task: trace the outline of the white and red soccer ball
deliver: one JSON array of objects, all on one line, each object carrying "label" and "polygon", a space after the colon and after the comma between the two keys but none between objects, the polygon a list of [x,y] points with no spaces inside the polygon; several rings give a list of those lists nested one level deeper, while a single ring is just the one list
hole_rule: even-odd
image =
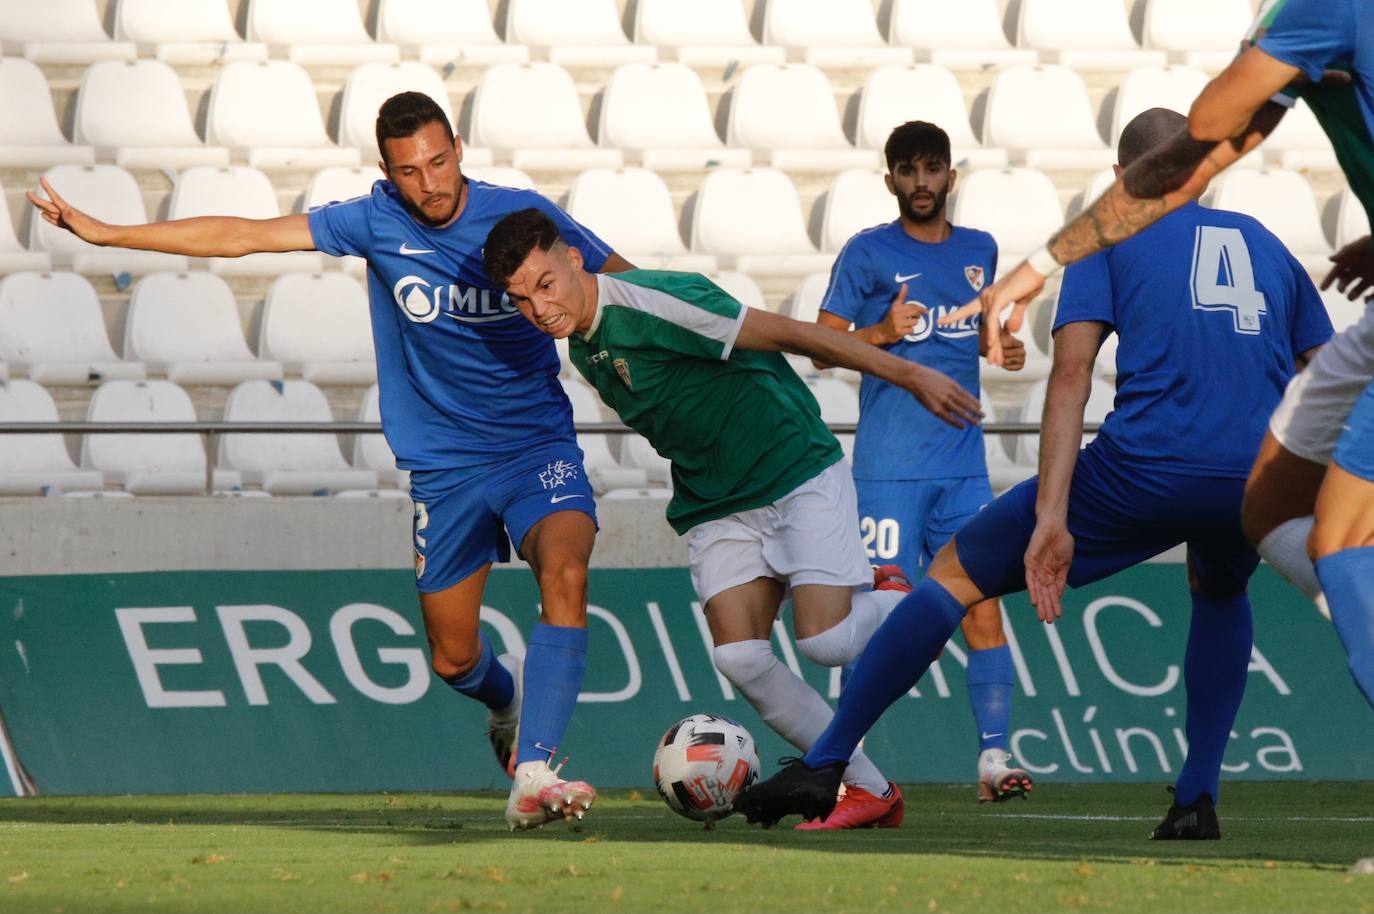
[{"label": "white and red soccer ball", "polygon": [[654,756],[653,771],[655,786],[669,807],[684,817],[709,823],[732,815],[734,802],[739,793],[759,778],[759,764],[754,739],[744,727],[727,718],[705,714],[697,714],[679,721],[668,730],[660,741]]}]

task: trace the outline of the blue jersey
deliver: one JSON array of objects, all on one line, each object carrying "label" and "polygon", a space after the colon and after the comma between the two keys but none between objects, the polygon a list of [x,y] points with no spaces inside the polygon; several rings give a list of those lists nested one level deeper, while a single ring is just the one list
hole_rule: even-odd
[{"label": "blue jersey", "polygon": [[1119,333],[1116,399],[1098,438],[1122,461],[1160,466],[1181,474],[1247,477],[1271,415],[1295,369],[1295,355],[1327,342],[1333,330],[1319,295],[1304,269],[1272,234],[1251,217],[1189,203],[1128,240],[1069,267],[1064,276],[1054,329],[1076,321],[1101,321]]},{"label": "blue jersey", "polygon": [[1271,0],[1262,17],[1263,33],[1257,42],[1257,46],[1276,59],[1302,70],[1311,81],[1319,83],[1325,70],[1332,69],[1350,70],[1355,77],[1354,86],[1366,127],[1374,135],[1374,6],[1366,0]]},{"label": "blue jersey", "polygon": [[599,271],[610,252],[603,242],[538,193],[467,180],[467,201],[459,219],[445,228],[430,228],[410,217],[391,181],[377,181],[370,195],[317,207],[308,214],[315,247],[329,254],[366,258],[372,328],[377,360],[382,428],[400,467],[409,471],[460,468],[496,462],[552,441],[575,442],[570,406],[557,380],[559,362],[552,340],[525,320],[483,270],[481,251],[490,230],[504,215],[536,206],[553,217],[565,239],[584,254],[588,271]]},{"label": "blue jersey", "polygon": [[[928,311],[902,341],[884,348],[898,356],[942,372],[957,381],[973,396],[979,396],[979,315],[948,327],[936,326],[939,318],[963,305],[995,276],[997,257],[996,241],[986,232],[955,226],[948,240],[937,244],[919,242],[907,234],[898,220],[860,232],[847,242],[833,267],[829,287],[820,308],[863,328],[883,321],[901,285],[907,284],[907,300],[924,306]],[[854,450],[854,479],[885,480],[948,478],[987,475],[981,428],[955,429],[929,413],[908,391],[865,374],[860,387],[860,414]]]}]

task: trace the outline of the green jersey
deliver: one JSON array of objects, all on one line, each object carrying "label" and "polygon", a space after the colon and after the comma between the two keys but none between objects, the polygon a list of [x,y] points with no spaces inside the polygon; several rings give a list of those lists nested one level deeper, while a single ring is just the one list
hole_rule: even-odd
[{"label": "green jersey", "polygon": [[589,332],[571,336],[568,349],[573,364],[628,426],[643,435],[671,465],[674,492],[666,518],[680,535],[700,523],[772,503],[841,459],[841,446],[822,421],[818,402],[780,353],[737,350],[733,347],[748,308],[700,274],[635,270],[597,276],[599,295],[597,312]]}]

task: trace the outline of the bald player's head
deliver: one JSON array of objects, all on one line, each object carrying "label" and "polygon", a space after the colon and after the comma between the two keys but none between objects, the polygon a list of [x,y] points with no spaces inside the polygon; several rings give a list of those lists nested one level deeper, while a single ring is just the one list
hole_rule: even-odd
[{"label": "bald player's head", "polygon": [[1185,115],[1166,108],[1156,107],[1144,111],[1129,122],[1122,132],[1118,145],[1118,164],[1123,168],[1129,167],[1132,163],[1156,146],[1173,138],[1187,126],[1188,120]]}]

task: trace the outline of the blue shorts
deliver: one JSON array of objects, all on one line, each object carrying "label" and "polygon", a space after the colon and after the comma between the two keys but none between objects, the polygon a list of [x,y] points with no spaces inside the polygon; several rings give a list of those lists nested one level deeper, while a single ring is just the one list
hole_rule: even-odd
[{"label": "blue shorts", "polygon": [[963,525],[993,499],[991,489],[985,475],[959,478],[908,480],[855,480],[863,541],[870,561],[880,563],[894,562],[914,578],[927,568],[935,555]]},{"label": "blue shorts", "polygon": [[[1188,547],[1188,561],[1203,593],[1229,596],[1243,592],[1260,559],[1244,538],[1240,521],[1245,478],[1194,476],[1122,463],[1098,440],[1079,453],[1069,496],[1068,527],[1075,540],[1074,558],[1068,574],[1068,585],[1076,587],[1100,580],[1185,542]],[[1035,526],[1038,478],[1032,478],[1005,492],[956,534],[958,559],[978,589],[989,598],[1025,590],[1024,553]]]},{"label": "blue shorts", "polygon": [[460,582],[485,565],[509,560],[512,541],[518,549],[528,532],[539,520],[558,511],[575,510],[596,518],[593,493],[582,463],[582,451],[573,444],[558,444],[535,449],[520,458],[490,465],[447,470],[412,471],[411,496],[416,508],[413,529],[417,586],[421,592],[438,592]]},{"label": "blue shorts", "polygon": [[1332,456],[1332,460],[1344,470],[1365,480],[1374,482],[1374,382],[1370,383],[1357,400],[1351,412]]}]

